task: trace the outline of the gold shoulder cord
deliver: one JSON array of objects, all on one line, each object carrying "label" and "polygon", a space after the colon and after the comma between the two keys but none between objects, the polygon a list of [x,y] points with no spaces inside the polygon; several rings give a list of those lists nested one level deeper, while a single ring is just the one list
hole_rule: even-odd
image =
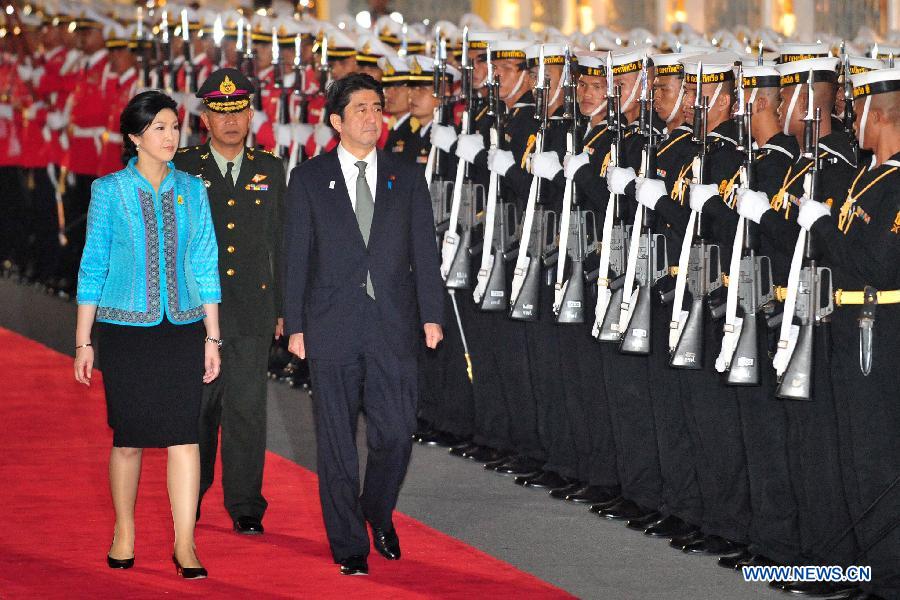
[{"label": "gold shoulder cord", "polygon": [[845,236],[848,232],[850,227],[856,216],[854,208],[858,199],[879,181],[888,175],[898,170],[898,167],[892,167],[877,177],[859,192],[854,194],[856,186],[861,178],[867,171],[864,168],[856,177],[848,192],[847,198],[841,208],[838,220],[838,228]]}]

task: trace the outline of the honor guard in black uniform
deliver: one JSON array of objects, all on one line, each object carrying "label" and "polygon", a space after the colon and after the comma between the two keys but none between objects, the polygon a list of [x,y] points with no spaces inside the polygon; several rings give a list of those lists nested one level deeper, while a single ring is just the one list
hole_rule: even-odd
[{"label": "honor guard in black uniform", "polygon": [[247,534],[263,533],[262,518],[268,504],[261,493],[266,445],[266,383],[267,357],[273,334],[281,336],[282,206],[286,179],[282,161],[272,154],[243,146],[252,115],[251,96],[255,91],[251,82],[236,69],[225,68],[212,73],[196,94],[204,103],[202,118],[211,135],[209,143],[179,150],[175,160],[177,167],[201,178],[207,188],[219,250],[219,265],[223,291],[221,315],[223,375],[205,388],[200,420],[201,478],[201,498],[212,484],[220,425],[222,430],[222,476],[225,504],[237,532]]},{"label": "honor guard in black uniform", "polygon": [[[761,224],[760,231],[784,257],[779,260],[790,262],[800,230],[796,222],[800,199],[811,194],[836,216],[856,173],[853,145],[850,137],[831,116],[835,97],[839,59],[824,56],[783,62],[777,67],[781,78],[781,106],[779,114],[783,130],[802,142],[802,153],[785,174],[781,185],[766,207],[765,196],[749,195],[746,202],[742,201],[742,213]],[[851,525],[840,467],[836,399],[830,380],[832,369],[831,318],[824,304],[810,333],[813,358],[807,372],[811,391],[800,400],[784,390],[791,376],[784,374],[775,394],[784,402],[788,420],[788,463],[797,504],[801,555],[795,560],[809,564],[852,564],[856,551],[853,537],[840,534]],[[807,589],[831,591],[826,585],[801,582],[784,583],[786,589]],[[787,346],[780,332],[774,360],[777,365]],[[822,261],[821,248],[812,244],[807,260]],[[803,56],[802,49],[787,47],[785,56]],[[829,284],[824,275],[819,283]],[[794,317],[784,313],[782,320]]]},{"label": "honor guard in black uniform", "polygon": [[897,400],[900,377],[896,355],[900,329],[900,198],[897,193],[900,174],[900,69],[886,69],[852,75],[855,126],[860,148],[874,153],[874,159],[857,172],[844,198],[836,197],[832,208],[809,200],[799,208],[798,222],[811,236],[832,269],[835,307],[831,327],[833,346],[831,377],[837,411],[841,466],[853,528],[859,547],[851,562],[872,567],[872,581],[861,586],[866,591],[885,598],[900,598],[900,436],[900,405]]}]

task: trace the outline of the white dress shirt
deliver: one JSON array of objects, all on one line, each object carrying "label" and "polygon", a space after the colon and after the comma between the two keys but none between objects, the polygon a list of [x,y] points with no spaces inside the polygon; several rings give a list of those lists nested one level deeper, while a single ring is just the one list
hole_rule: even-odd
[{"label": "white dress shirt", "polygon": [[[354,213],[356,208],[356,184],[359,173],[359,169],[355,164],[360,160],[344,148],[343,144],[339,144],[337,148],[337,154]],[[367,164],[365,174],[372,198],[374,204],[377,185],[377,154],[375,148],[363,159]]]}]

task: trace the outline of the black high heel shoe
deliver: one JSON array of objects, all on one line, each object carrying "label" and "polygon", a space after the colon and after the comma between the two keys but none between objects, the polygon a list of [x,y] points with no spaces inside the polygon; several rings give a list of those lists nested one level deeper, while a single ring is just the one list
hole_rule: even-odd
[{"label": "black high heel shoe", "polygon": [[108,555],[107,556],[107,564],[109,568],[114,569],[129,569],[133,567],[135,561],[134,557],[126,559],[115,559]]},{"label": "black high heel shoe", "polygon": [[203,567],[182,567],[174,554],[173,553],[172,560],[176,567],[176,573],[185,579],[199,579],[206,578],[208,574],[207,570]]}]

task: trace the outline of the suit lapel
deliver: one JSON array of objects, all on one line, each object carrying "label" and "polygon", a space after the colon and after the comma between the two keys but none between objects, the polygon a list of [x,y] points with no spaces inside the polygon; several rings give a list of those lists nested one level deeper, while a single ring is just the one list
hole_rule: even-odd
[{"label": "suit lapel", "polygon": [[[208,189],[219,189],[226,190],[228,186],[223,178],[211,153],[208,141],[201,149],[200,154],[200,174],[205,182],[209,182]],[[230,190],[226,193],[230,194]]]},{"label": "suit lapel", "polygon": [[[351,231],[355,231],[354,239],[358,241],[359,245],[364,249],[365,245],[352,204],[336,150],[332,151],[324,155],[326,159],[323,172],[324,179],[328,180],[327,191],[329,202],[334,208],[336,217],[341,225]],[[376,215],[377,213],[377,199],[376,201]],[[370,244],[371,242],[371,230],[370,232]],[[333,188],[331,182],[334,182]]]},{"label": "suit lapel", "polygon": [[390,222],[388,213],[391,209],[393,201],[393,176],[391,160],[389,154],[380,150],[376,150],[377,160],[376,186],[374,210],[372,227],[370,233],[369,248],[377,243],[388,226]]},{"label": "suit lapel", "polygon": [[255,150],[249,147],[245,149],[240,171],[235,181],[235,190],[242,190],[249,182],[254,173],[255,166],[254,162],[255,158]]}]

